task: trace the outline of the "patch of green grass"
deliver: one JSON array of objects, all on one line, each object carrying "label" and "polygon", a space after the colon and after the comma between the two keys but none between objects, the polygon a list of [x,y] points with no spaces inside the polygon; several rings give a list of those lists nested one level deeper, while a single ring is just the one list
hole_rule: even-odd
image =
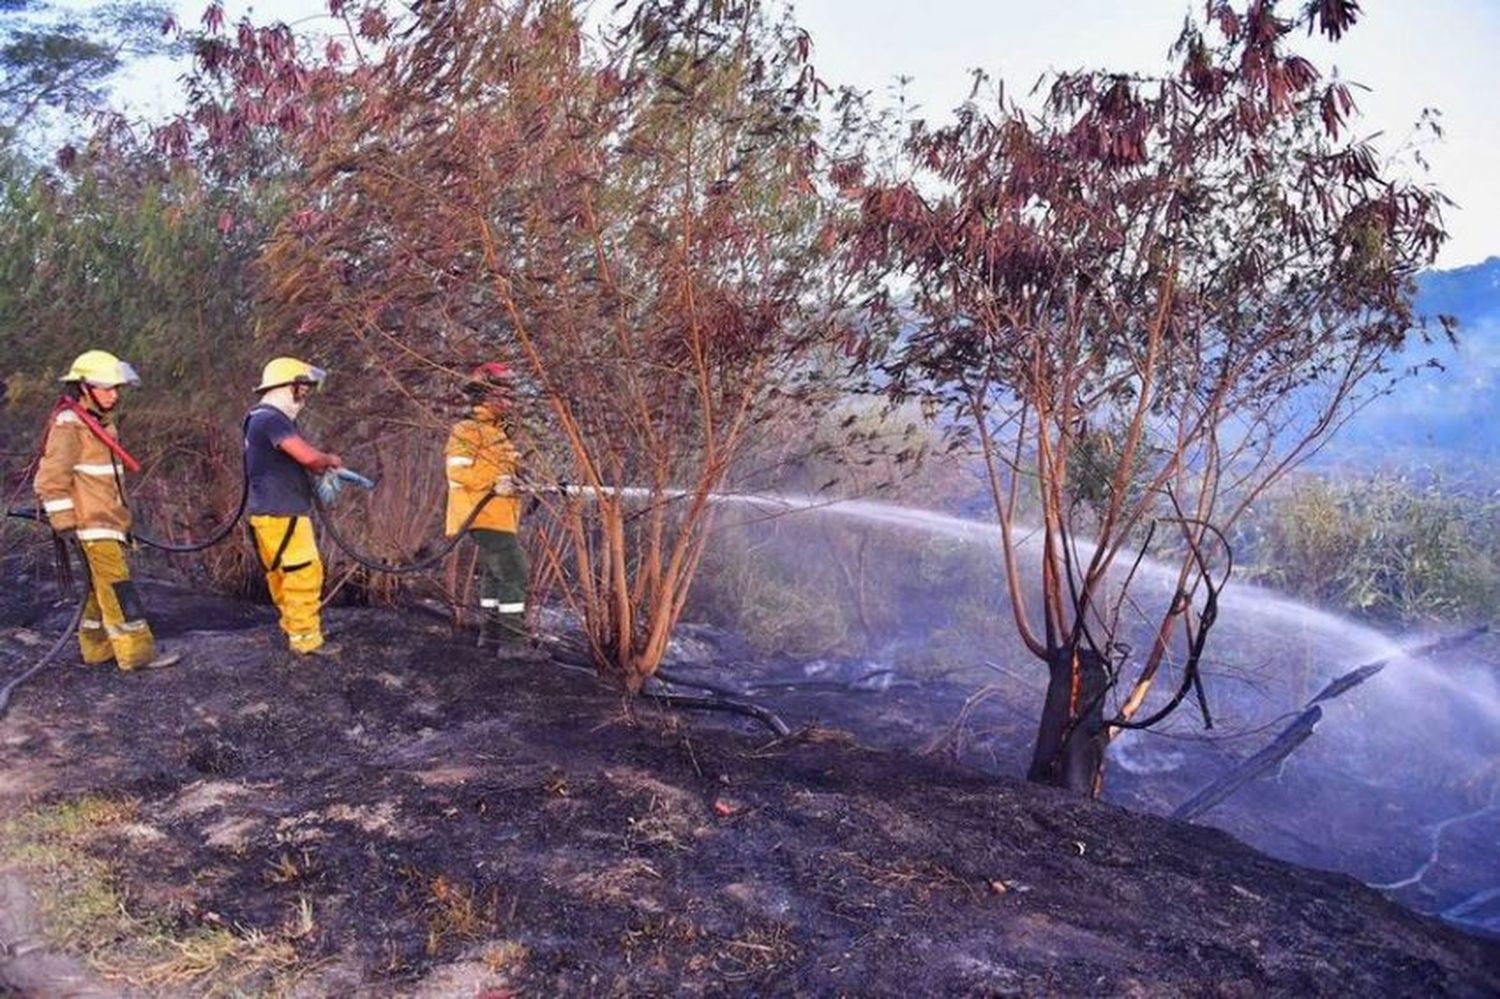
[{"label": "patch of green grass", "polygon": [[114,867],[98,855],[95,846],[138,818],[137,804],[124,799],[87,797],[33,809],[0,823],[0,865],[16,869],[31,886],[48,944],[84,958],[103,978],[151,991],[170,990],[208,996],[280,991],[296,972],[299,961],[294,941],[312,934],[312,910],[305,902],[283,927],[272,933],[232,926],[206,926],[183,931],[167,918],[133,911]]},{"label": "patch of green grass", "polygon": [[135,809],[132,803],[113,799],[86,798],[33,810],[0,824],[0,863],[20,868],[32,883],[49,939],[68,950],[92,955],[97,941],[111,939],[127,928],[129,917],[109,866],[89,853],[88,845],[100,836],[135,817]]}]

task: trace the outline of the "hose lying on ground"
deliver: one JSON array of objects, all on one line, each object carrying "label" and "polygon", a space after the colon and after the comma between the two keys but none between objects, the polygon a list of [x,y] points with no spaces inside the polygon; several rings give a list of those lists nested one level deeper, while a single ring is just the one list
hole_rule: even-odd
[{"label": "hose lying on ground", "polygon": [[8,709],[13,691],[33,677],[52,661],[69,641],[73,639],[82,619],[92,588],[92,581],[87,560],[79,550],[76,554],[82,567],[83,594],[61,635],[36,662],[0,687],[0,719],[3,719]]},{"label": "hose lying on ground", "polygon": [[[643,692],[660,703],[673,707],[734,713],[757,721],[779,736],[789,735],[791,730],[775,713],[760,705],[739,699],[729,690],[699,681],[686,680],[659,670],[653,687]],[[438,551],[411,565],[396,566],[363,556],[337,531],[320,500],[317,505],[323,523],[334,542],[358,563],[376,571],[399,574],[419,571],[436,564],[457,545],[490,498],[486,496],[475,508],[456,534]],[[63,634],[38,661],[0,689],[0,718],[4,714],[13,689],[30,679],[52,660],[73,635],[81,620],[91,587],[86,559],[80,558],[85,576],[84,594]],[[239,518],[245,502],[242,494],[240,510],[217,534],[213,540],[199,543],[202,548],[217,542]],[[550,653],[566,664],[575,651],[559,642]],[[661,689],[662,685],[686,687],[704,691],[704,694],[680,694]],[[40,519],[34,511],[7,511],[7,515],[36,520]],[[172,548],[152,544],[170,551],[199,549],[186,546]],[[591,667],[593,662],[585,656],[580,665]]]}]

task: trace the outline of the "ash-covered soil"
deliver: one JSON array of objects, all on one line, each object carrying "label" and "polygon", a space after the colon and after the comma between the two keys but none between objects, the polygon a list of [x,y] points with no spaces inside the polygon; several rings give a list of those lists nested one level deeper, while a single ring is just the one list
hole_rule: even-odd
[{"label": "ash-covered soil", "polygon": [[[188,657],[179,668],[135,675],[60,664],[20,690],[0,730],[0,814],[91,795],[137,801],[136,822],[92,847],[118,870],[131,905],[189,927],[200,923],[274,931],[300,910],[314,928],[296,944],[307,969],[298,989],[310,995],[371,989],[381,994],[953,994],[1492,995],[1500,993],[1500,946],[1409,913],[1349,878],[1279,863],[1214,830],[1173,823],[897,752],[867,748],[836,732],[809,728],[783,739],[727,716],[674,714],[644,700],[632,706],[581,671],[484,655],[428,617],[366,609],[334,609],[329,621],[346,649],[341,661],[279,666],[269,610],[154,584],[145,591],[158,631]],[[50,637],[67,617],[63,608],[28,623],[12,598],[0,634],[0,670],[10,676],[33,650],[13,641],[19,623]]]}]

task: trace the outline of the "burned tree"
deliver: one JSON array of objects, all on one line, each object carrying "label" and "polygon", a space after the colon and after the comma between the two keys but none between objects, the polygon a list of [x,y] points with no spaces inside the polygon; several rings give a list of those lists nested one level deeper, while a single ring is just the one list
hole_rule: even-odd
[{"label": "burned tree", "polygon": [[[1032,780],[1098,793],[1105,743],[1118,730],[1160,720],[1194,684],[1227,556],[1217,539],[1264,489],[1306,458],[1389,382],[1392,353],[1423,323],[1412,311],[1413,277],[1443,242],[1440,194],[1403,178],[1367,144],[1344,137],[1354,106],[1348,89],[1284,47],[1299,27],[1337,38],[1358,18],[1357,3],[1317,3],[1284,17],[1275,2],[1212,3],[1207,25],[1189,24],[1175,48],[1180,70],[1166,79],[1079,72],[1054,79],[1039,110],[971,99],[944,128],[918,124],[904,144],[912,175],[856,180],[864,214],[850,255],[854,267],[895,278],[870,308],[879,330],[869,349],[889,373],[888,393],[942,405],[979,447],[988,471],[1016,625],[1027,648],[1048,666],[1049,680],[1030,772]],[[1160,606],[1146,607],[1131,567],[1153,526],[1175,568],[1175,586]],[[1029,606],[1023,580],[1023,511],[1039,518],[1039,607]],[[1154,637],[1138,657],[1122,646],[1124,615],[1139,611]],[[1144,718],[1153,687],[1182,649],[1176,694]]]}]

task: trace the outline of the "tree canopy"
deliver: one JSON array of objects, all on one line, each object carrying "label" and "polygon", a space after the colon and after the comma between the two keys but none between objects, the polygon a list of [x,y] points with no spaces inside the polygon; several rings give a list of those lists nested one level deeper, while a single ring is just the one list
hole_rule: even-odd
[{"label": "tree canopy", "polygon": [[[1328,79],[1288,45],[1298,28],[1338,38],[1359,19],[1355,2],[1311,4],[1286,17],[1275,2],[1210,3],[1207,23],[1189,22],[1175,48],[1179,71],[1162,79],[1091,71],[1058,76],[1037,111],[1005,100],[970,99],[951,124],[917,124],[903,143],[908,173],[859,179],[858,163],[848,167],[864,215],[853,236],[852,264],[899,281],[906,297],[874,297],[869,357],[883,368],[893,398],[921,397],[955,415],[957,432],[976,440],[988,466],[1017,627],[1026,645],[1052,669],[1052,684],[1032,776],[1060,783],[1096,783],[1108,733],[1134,724],[1180,630],[1186,641],[1174,707],[1199,680],[1197,668],[1226,565],[1220,538],[1258,494],[1319,447],[1387,383],[1391,355],[1422,322],[1413,310],[1414,274],[1432,261],[1443,240],[1442,197],[1347,133],[1354,105],[1346,83]],[[1147,544],[1155,526],[1176,539],[1177,585],[1160,606],[1132,599],[1133,568],[1119,564]],[[1040,514],[1039,607],[1028,606],[1016,512],[1023,497],[1034,497]],[[1154,620],[1155,640],[1138,656],[1125,643],[1122,615]]]},{"label": "tree canopy", "polygon": [[171,22],[170,6],[150,0],[121,0],[78,7],[53,4],[40,0],[0,0],[0,133],[8,142],[38,138],[56,115],[84,116],[107,109],[110,83],[131,59],[162,53],[173,47],[163,32]]}]

